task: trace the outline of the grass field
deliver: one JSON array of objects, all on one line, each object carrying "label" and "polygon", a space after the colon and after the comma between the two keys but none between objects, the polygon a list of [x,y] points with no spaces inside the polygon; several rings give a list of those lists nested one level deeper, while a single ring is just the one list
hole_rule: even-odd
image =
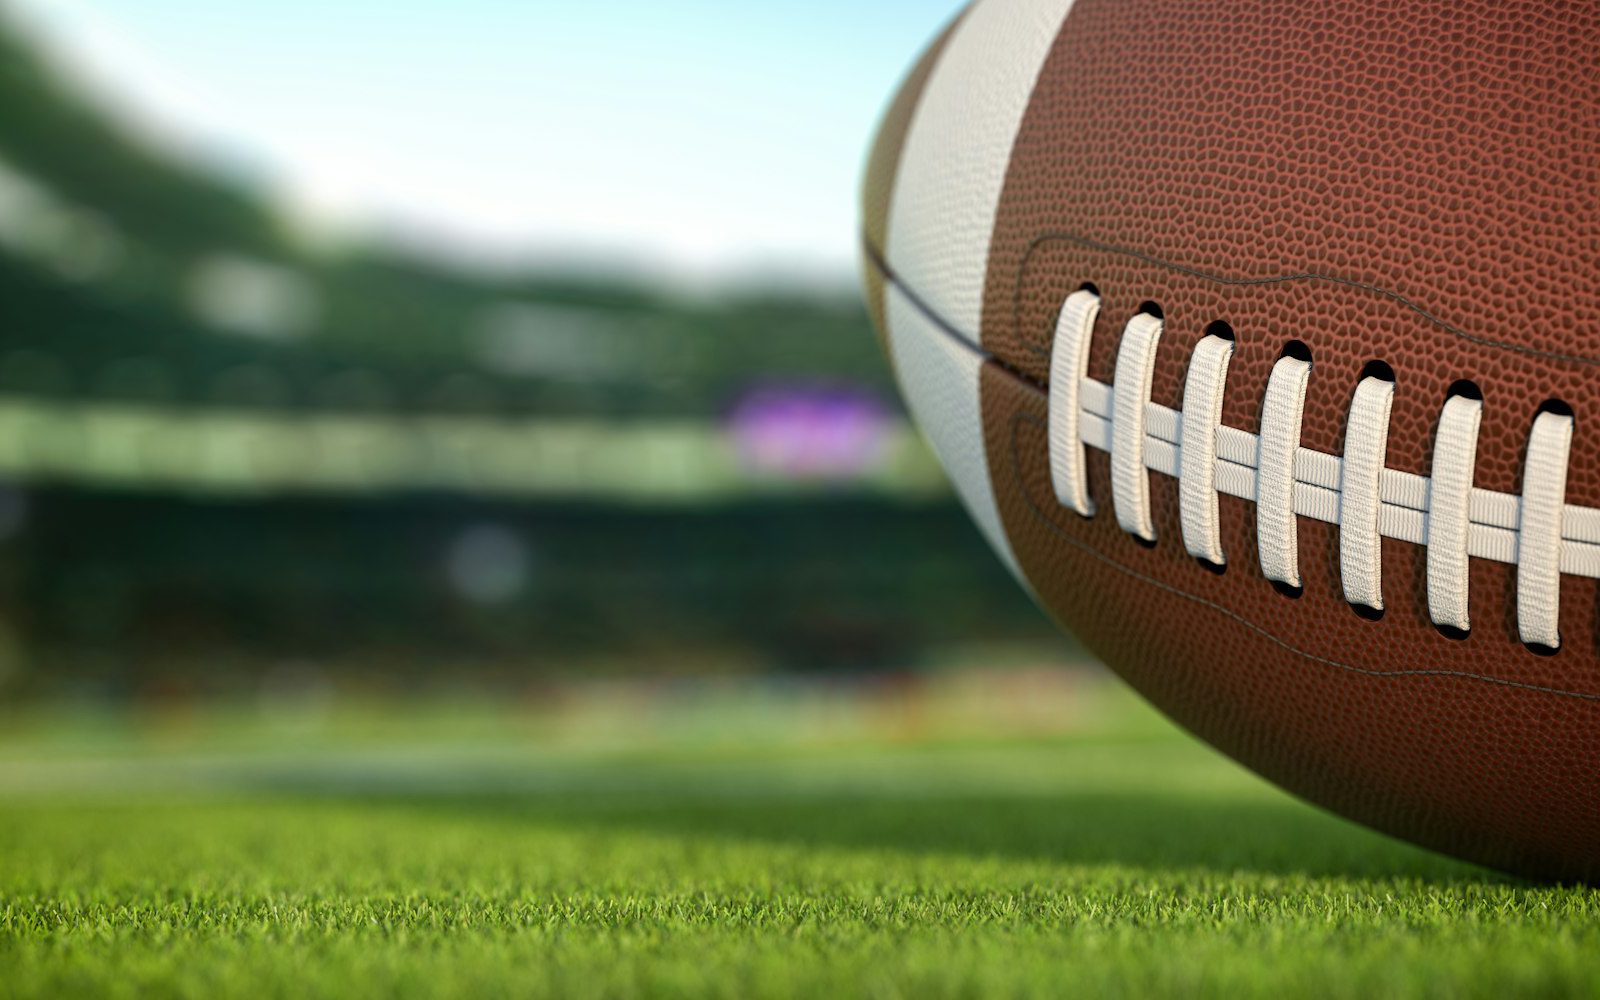
[{"label": "grass field", "polygon": [[1074,725],[1001,739],[940,721],[830,709],[797,726],[775,702],[683,712],[636,706],[592,728],[527,722],[514,712],[392,711],[333,717],[308,730],[214,712],[140,723],[54,715],[12,717],[0,739],[0,995],[466,995],[963,996],[997,994],[1441,996],[1592,995],[1600,990],[1600,896],[1583,889],[1531,886],[1439,858],[1343,823],[1276,792],[1112,692],[1081,697]]}]

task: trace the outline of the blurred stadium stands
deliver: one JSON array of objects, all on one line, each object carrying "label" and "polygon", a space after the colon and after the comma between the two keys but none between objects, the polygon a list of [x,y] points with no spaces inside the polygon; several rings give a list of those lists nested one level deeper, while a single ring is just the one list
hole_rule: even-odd
[{"label": "blurred stadium stands", "polygon": [[778,289],[694,294],[599,273],[480,274],[374,244],[306,245],[248,189],[146,147],[72,90],[0,18],[0,692],[24,697],[79,691],[117,696],[254,683],[288,662],[411,685],[466,678],[494,684],[624,662],[650,670],[907,668],[943,642],[1042,640],[1051,631],[985,548],[901,413],[863,312],[851,294]]}]

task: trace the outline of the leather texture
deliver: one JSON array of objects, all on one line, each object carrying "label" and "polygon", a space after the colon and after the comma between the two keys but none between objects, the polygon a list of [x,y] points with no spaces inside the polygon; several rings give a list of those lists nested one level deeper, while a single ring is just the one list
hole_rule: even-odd
[{"label": "leather texture", "polygon": [[[1596,580],[1561,577],[1559,653],[1541,657],[1518,641],[1516,567],[1479,558],[1469,562],[1471,630],[1465,639],[1446,637],[1429,619],[1425,546],[1381,540],[1382,618],[1361,617],[1344,599],[1337,526],[1298,518],[1299,598],[1275,590],[1258,566],[1255,504],[1222,495],[1218,529],[1228,565],[1220,575],[1185,552],[1176,478],[1149,475],[1155,545],[1145,548],[1117,525],[1108,454],[1087,449],[1090,519],[1060,506],[1050,480],[1046,390],[1056,318],[1067,295],[1091,283],[1102,297],[1088,364],[1089,377],[1112,383],[1122,329],[1150,302],[1165,316],[1150,398],[1179,410],[1189,357],[1212,323],[1224,320],[1235,335],[1221,422],[1259,434],[1268,376],[1291,340],[1312,356],[1300,444],[1342,455],[1352,398],[1369,361],[1384,361],[1395,373],[1386,466],[1428,476],[1441,406],[1457,380],[1472,380],[1484,394],[1474,485],[1519,495],[1529,433],[1541,403],[1561,399],[1576,415],[1565,502],[1600,507],[1600,456],[1592,443],[1600,407],[1600,77],[1600,5],[1464,0],[1185,3],[1180,0],[1078,0],[1063,20],[1015,18],[1014,50],[1024,66],[1043,42],[1048,52],[1006,153],[1006,172],[985,246],[986,272],[976,329],[963,304],[967,286],[926,252],[902,269],[893,234],[914,224],[967,241],[969,222],[919,202],[920,219],[893,218],[886,264],[939,319],[979,339],[985,355],[980,388],[987,475],[1010,551],[1045,608],[1179,723],[1283,786],[1347,816],[1430,847],[1529,876],[1600,878],[1600,643]],[[943,129],[948,187],[965,183],[966,134]],[[898,171],[941,172],[939,143],[927,142]],[[960,88],[947,50],[927,88]],[[993,8],[1020,8],[1023,0],[980,0],[964,24]],[[1005,59],[1006,47],[991,41],[985,58]]]}]

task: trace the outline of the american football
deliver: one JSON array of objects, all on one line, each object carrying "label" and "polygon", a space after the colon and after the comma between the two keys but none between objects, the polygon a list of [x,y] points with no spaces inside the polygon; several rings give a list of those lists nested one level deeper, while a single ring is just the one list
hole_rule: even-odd
[{"label": "american football", "polygon": [[1600,7],[1591,4],[1445,0],[1193,4],[1151,0],[977,0],[930,45],[888,107],[869,159],[862,203],[866,299],[909,408],[991,546],[1044,608],[1143,695],[1189,730],[1283,787],[1344,816],[1430,848],[1527,876],[1587,880],[1600,876],[1600,460],[1590,436],[1600,413],[1600,72]]}]

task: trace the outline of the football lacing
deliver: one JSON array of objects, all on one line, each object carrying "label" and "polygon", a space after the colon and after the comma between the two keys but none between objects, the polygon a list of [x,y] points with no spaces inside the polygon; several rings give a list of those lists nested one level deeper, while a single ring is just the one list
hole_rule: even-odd
[{"label": "football lacing", "polygon": [[1346,601],[1373,618],[1383,613],[1381,538],[1391,537],[1426,546],[1430,619],[1447,635],[1462,637],[1470,630],[1468,558],[1483,558],[1516,565],[1518,637],[1537,653],[1558,650],[1560,574],[1600,578],[1600,510],[1565,504],[1573,413],[1559,402],[1540,407],[1530,429],[1520,497],[1472,486],[1483,401],[1470,386],[1452,393],[1442,405],[1429,478],[1385,467],[1389,420],[1395,388],[1392,375],[1364,373],[1352,396],[1342,458],[1300,447],[1301,417],[1313,361],[1300,344],[1284,352],[1268,377],[1258,435],[1221,423],[1223,396],[1233,345],[1230,337],[1209,332],[1195,344],[1188,367],[1181,412],[1150,401],[1151,382],[1164,320],[1143,311],[1124,327],[1112,386],[1087,377],[1088,348],[1099,311],[1099,295],[1086,288],[1067,297],[1058,316],[1050,366],[1048,429],[1051,478],[1059,503],[1088,518],[1096,513],[1087,488],[1084,447],[1110,452],[1113,504],[1119,527],[1149,545],[1157,540],[1150,508],[1148,470],[1178,477],[1182,537],[1188,553],[1212,567],[1225,566],[1218,510],[1219,493],[1255,501],[1259,563],[1264,577],[1292,596],[1302,589],[1297,550],[1297,516],[1310,517],[1339,526],[1341,581]]}]

